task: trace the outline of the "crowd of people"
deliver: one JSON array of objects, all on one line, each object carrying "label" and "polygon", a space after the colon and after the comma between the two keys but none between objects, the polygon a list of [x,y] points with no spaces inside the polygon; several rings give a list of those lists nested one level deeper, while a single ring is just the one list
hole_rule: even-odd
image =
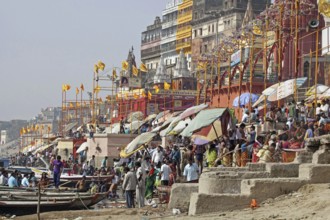
[{"label": "crowd of people", "polygon": [[[127,159],[120,159],[116,166],[110,167],[108,163],[108,157],[104,157],[99,168],[96,165],[95,156],[88,158],[83,153],[76,160],[71,153],[67,162],[59,157],[55,158],[56,152],[47,150],[40,154],[32,155],[19,154],[12,158],[12,164],[34,166],[40,163],[40,156],[50,163],[55,187],[59,186],[59,179],[63,168],[68,168],[72,174],[79,174],[83,176],[81,180],[77,182],[76,187],[78,191],[109,192],[109,199],[117,199],[121,194],[116,192],[118,188],[122,188],[126,202],[128,208],[145,206],[145,201],[150,201],[156,194],[177,182],[197,183],[204,167],[229,167],[234,166],[243,167],[248,163],[287,162],[286,148],[292,151],[303,149],[306,138],[317,137],[328,133],[329,100],[323,100],[322,103],[308,105],[303,101],[297,103],[291,101],[281,106],[275,106],[268,108],[265,116],[261,117],[257,107],[249,111],[247,107],[243,106],[241,122],[231,128],[221,136],[207,144],[195,145],[193,140],[178,136],[174,137],[170,143],[163,147],[147,145]],[[37,183],[43,187],[49,186],[50,182],[45,172],[38,183],[34,175],[23,175],[15,172],[8,178],[6,171],[1,171],[0,180],[0,185],[8,185],[12,187],[35,187]],[[108,180],[100,181],[92,180],[91,185],[87,183],[86,176],[108,176]],[[120,122],[120,133],[126,133],[123,118]],[[89,127],[89,138],[92,138],[97,128]],[[148,125],[141,128],[144,133],[152,128]]]}]

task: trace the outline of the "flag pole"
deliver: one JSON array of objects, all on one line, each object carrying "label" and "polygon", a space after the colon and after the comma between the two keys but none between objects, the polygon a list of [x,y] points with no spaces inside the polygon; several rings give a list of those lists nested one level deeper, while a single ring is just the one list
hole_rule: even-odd
[{"label": "flag pole", "polygon": [[[249,108],[250,113],[252,109],[252,90],[253,74],[254,70],[253,65],[254,49],[254,43],[255,37],[253,31],[252,33],[251,45],[250,58],[250,87],[249,92],[250,90],[249,104],[250,102]],[[240,106],[240,103],[237,104]]]},{"label": "flag pole", "polygon": [[199,80],[200,74],[200,70],[198,67],[197,72],[197,78],[196,91],[197,89],[196,98],[196,105],[199,105],[199,101],[200,89]]},{"label": "flag pole", "polygon": [[204,104],[206,104],[207,100],[207,74],[206,76],[207,72],[207,61],[204,67],[204,85],[205,89],[204,87],[205,92],[204,97]]},{"label": "flag pole", "polygon": [[[231,93],[230,95],[231,90],[230,92],[231,88],[230,90],[231,84],[231,53],[227,53],[229,54],[228,57],[228,95],[227,106],[229,109],[230,103],[230,99]],[[238,106],[240,106],[240,103],[238,103]]]},{"label": "flag pole", "polygon": [[[315,96],[314,98],[315,106],[317,106],[317,89],[318,77],[319,65],[318,61],[319,55],[319,27],[316,32],[316,47],[315,64]],[[318,11],[318,15],[317,19],[318,21],[320,17],[320,13]]]},{"label": "flag pole", "polygon": [[221,84],[220,86],[221,80],[221,54],[219,49],[218,56],[218,68],[217,66],[218,70],[218,101],[217,99],[218,103],[218,107],[220,107],[220,92]]}]

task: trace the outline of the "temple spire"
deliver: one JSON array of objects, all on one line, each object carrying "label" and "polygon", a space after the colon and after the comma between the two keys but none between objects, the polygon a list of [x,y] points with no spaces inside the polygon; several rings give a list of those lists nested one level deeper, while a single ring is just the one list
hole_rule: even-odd
[{"label": "temple spire", "polygon": [[252,0],[248,0],[247,7],[242,23],[242,27],[247,26],[254,18],[254,14],[252,4]]}]

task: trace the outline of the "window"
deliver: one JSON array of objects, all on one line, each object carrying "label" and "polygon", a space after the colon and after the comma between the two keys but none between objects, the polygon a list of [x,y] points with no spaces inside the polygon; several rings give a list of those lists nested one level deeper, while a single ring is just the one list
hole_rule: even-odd
[{"label": "window", "polygon": [[203,29],[202,28],[198,29],[200,30],[200,36],[204,35],[203,34]]},{"label": "window", "polygon": [[194,37],[197,37],[197,30],[194,30]]},{"label": "window", "polygon": [[204,48],[204,52],[207,52],[207,45],[205,43]]},{"label": "window", "polygon": [[209,24],[208,28],[208,32],[211,32],[211,28]]},{"label": "window", "polygon": [[214,24],[212,24],[212,33],[214,33]]}]

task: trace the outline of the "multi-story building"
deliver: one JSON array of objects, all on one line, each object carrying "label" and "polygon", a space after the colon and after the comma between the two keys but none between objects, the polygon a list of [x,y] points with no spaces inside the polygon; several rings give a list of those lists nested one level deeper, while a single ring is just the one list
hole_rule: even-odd
[{"label": "multi-story building", "polygon": [[248,5],[251,4],[253,9],[253,15],[257,15],[265,9],[267,4],[270,4],[270,0],[259,0],[255,1],[239,0],[195,0],[193,5],[192,32],[192,55],[193,69],[195,69],[197,61],[202,53],[208,53],[217,46],[221,39],[222,34],[229,36],[234,32],[241,28]]},{"label": "multi-story building", "polygon": [[157,69],[158,65],[159,65],[161,52],[160,48],[161,42],[161,34],[162,26],[160,17],[156,17],[154,21],[154,24],[147,26],[147,30],[143,32],[142,31],[141,48],[141,58],[142,62],[146,65],[149,70],[153,70]]},{"label": "multi-story building", "polygon": [[191,26],[193,7],[193,0],[183,0],[181,4],[178,5],[177,29],[176,36],[176,50],[177,54],[182,50],[185,54],[187,57],[188,63],[188,67],[190,70],[191,60],[191,46],[192,26]]},{"label": "multi-story building", "polygon": [[5,130],[1,130],[1,131],[0,145],[3,145],[7,143],[7,140],[8,136],[7,135],[7,131]]},{"label": "multi-story building", "polygon": [[177,22],[178,14],[178,5],[183,1],[181,0],[170,0],[167,4],[165,9],[163,10],[162,15],[162,23],[161,44],[161,53],[164,60],[165,67],[166,66],[170,66],[175,64],[177,60],[178,54],[176,47]]}]

